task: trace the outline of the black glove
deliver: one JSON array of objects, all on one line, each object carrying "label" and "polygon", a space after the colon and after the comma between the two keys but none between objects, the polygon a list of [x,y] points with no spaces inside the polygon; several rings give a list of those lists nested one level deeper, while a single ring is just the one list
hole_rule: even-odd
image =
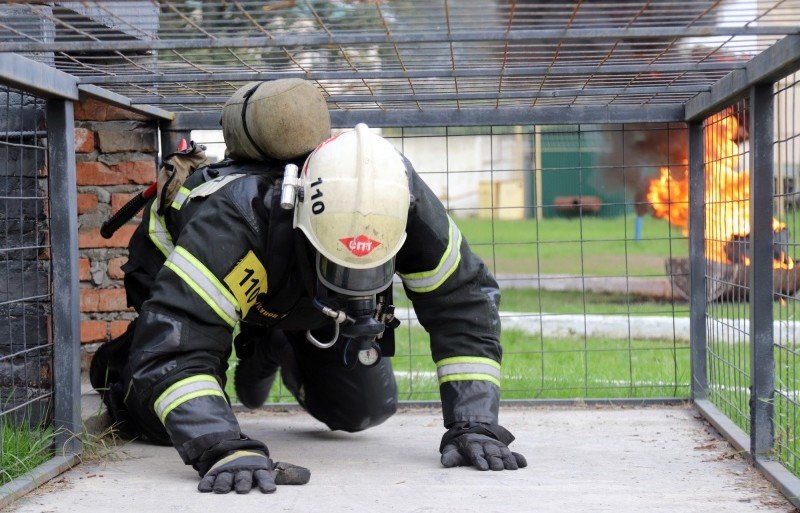
[{"label": "black glove", "polygon": [[521,454],[510,451],[508,446],[514,439],[513,435],[501,426],[476,423],[459,423],[449,429],[444,435],[440,446],[441,462],[445,467],[468,466],[473,466],[480,470],[515,470],[528,466],[525,457]]},{"label": "black glove", "polygon": [[233,490],[240,494],[248,493],[255,486],[263,493],[272,493],[276,491],[276,485],[299,485],[306,484],[310,478],[310,471],[305,468],[283,462],[274,463],[264,453],[253,451],[235,451],[217,461],[204,475],[198,486],[198,490],[205,493],[212,492],[221,494],[228,493]]}]

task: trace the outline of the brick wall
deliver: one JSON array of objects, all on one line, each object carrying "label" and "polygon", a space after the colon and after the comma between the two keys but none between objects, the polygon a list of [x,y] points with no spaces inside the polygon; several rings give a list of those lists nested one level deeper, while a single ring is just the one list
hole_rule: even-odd
[{"label": "brick wall", "polygon": [[75,104],[75,135],[78,199],[78,215],[80,256],[79,265],[81,288],[81,334],[83,365],[85,369],[92,354],[101,343],[122,333],[136,313],[127,308],[121,268],[127,258],[127,244],[140,219],[136,218],[118,230],[112,239],[103,239],[98,232],[101,224],[138,192],[155,180],[157,153],[157,123],[137,114],[90,99]]}]

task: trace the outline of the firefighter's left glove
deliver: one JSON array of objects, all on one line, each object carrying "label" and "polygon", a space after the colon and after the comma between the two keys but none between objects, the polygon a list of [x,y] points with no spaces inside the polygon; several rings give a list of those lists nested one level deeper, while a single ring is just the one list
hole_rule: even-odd
[{"label": "firefighter's left glove", "polygon": [[198,485],[198,491],[206,493],[211,492],[223,494],[235,491],[240,494],[248,493],[252,488],[256,487],[263,493],[272,493],[276,491],[278,485],[297,485],[306,484],[310,478],[310,471],[306,468],[283,462],[275,463],[263,453],[254,451],[235,451],[216,462],[206,473]]},{"label": "firefighter's left glove", "polygon": [[510,451],[508,445],[514,440],[514,436],[502,426],[478,423],[458,423],[447,431],[443,437],[440,447],[442,465],[446,467],[467,466],[473,466],[479,470],[516,470],[527,466],[527,462],[524,456],[518,453]]}]

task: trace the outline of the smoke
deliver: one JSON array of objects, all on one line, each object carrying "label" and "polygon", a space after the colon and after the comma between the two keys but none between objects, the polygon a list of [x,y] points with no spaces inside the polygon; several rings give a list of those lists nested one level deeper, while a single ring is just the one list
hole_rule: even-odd
[{"label": "smoke", "polygon": [[650,181],[658,176],[661,168],[668,167],[673,178],[677,180],[684,179],[688,170],[688,136],[686,126],[682,124],[625,124],[622,130],[603,131],[604,149],[598,156],[598,165],[604,170],[601,174],[604,186],[610,189],[625,191],[626,201],[634,201],[636,215],[645,215],[651,213],[646,197]]}]

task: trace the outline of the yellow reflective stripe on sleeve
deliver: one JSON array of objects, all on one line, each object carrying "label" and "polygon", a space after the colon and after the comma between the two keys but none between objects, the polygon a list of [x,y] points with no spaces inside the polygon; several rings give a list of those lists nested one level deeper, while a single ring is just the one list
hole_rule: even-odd
[{"label": "yellow reflective stripe on sleeve", "polygon": [[188,188],[181,186],[176,194],[175,198],[171,204],[171,207],[179,211],[188,198],[191,192]]},{"label": "yellow reflective stripe on sleeve", "polygon": [[500,380],[492,376],[487,375],[483,374],[454,374],[439,378],[439,385],[443,384],[447,382],[458,381],[467,381],[471,380],[480,381],[487,381],[491,382],[499,387],[501,386]]},{"label": "yellow reflective stripe on sleeve", "polygon": [[501,364],[493,359],[484,357],[460,356],[458,357],[453,357],[445,358],[436,362],[437,367],[439,367],[451,364],[466,363],[475,363],[489,365],[499,369],[501,368]]},{"label": "yellow reflective stripe on sleeve", "polygon": [[453,220],[448,215],[449,227],[448,244],[438,264],[433,270],[424,272],[405,274],[399,274],[405,285],[408,289],[414,292],[421,293],[431,292],[441,286],[457,269],[461,259],[460,248],[463,236]]},{"label": "yellow reflective stripe on sleeve", "polygon": [[451,381],[477,380],[490,381],[500,387],[501,371],[501,367],[499,363],[489,358],[479,357],[451,357],[436,362],[437,368],[437,374],[440,384]]},{"label": "yellow reflective stripe on sleeve", "polygon": [[152,202],[150,210],[148,230],[149,237],[156,247],[163,253],[165,257],[169,257],[174,248],[174,244],[165,224],[163,217],[157,213],[157,199]]},{"label": "yellow reflective stripe on sleeve", "polygon": [[177,246],[164,265],[174,272],[193,290],[232,328],[239,320],[239,305],[236,299],[214,275],[196,258],[181,246]]},{"label": "yellow reflective stripe on sleeve", "polygon": [[167,416],[170,412],[182,404],[194,398],[206,396],[217,396],[225,398],[224,394],[216,378],[210,375],[196,375],[179,381],[173,384],[168,388],[158,397],[154,403],[154,410],[163,424]]}]

